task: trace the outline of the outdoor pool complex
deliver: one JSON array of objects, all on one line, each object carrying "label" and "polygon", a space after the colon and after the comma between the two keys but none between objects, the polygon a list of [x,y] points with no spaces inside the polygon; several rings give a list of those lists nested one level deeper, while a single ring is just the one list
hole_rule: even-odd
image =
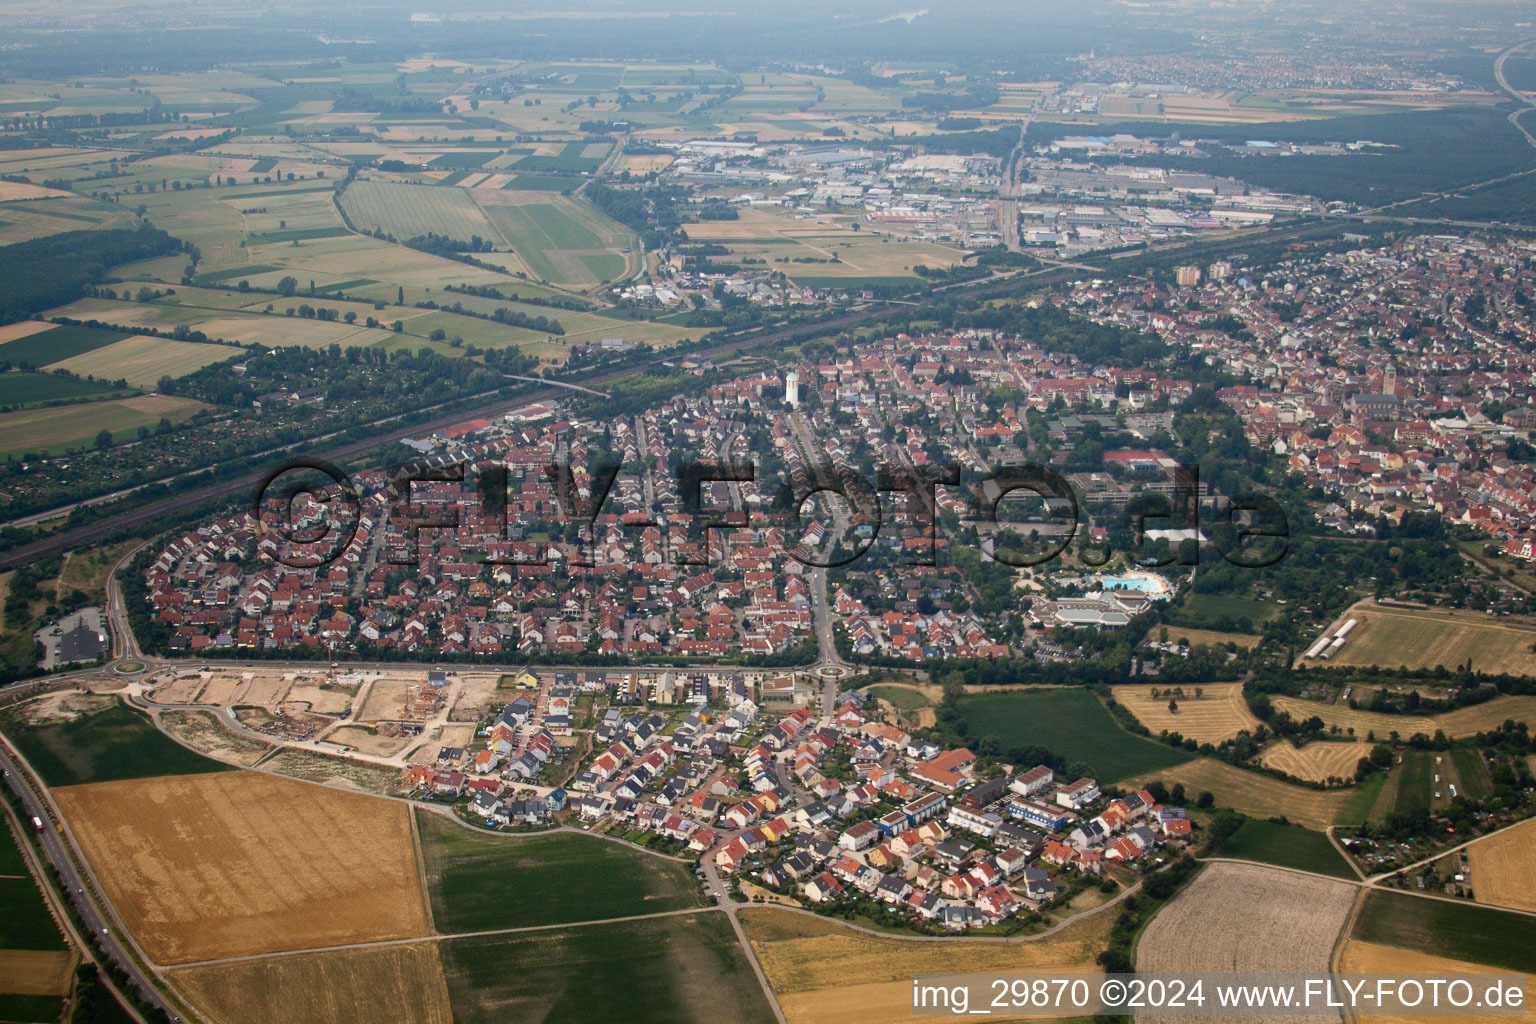
[{"label": "outdoor pool complex", "polygon": [[1172,589],[1164,578],[1147,572],[1110,577],[1101,577],[1099,582],[1104,590],[1134,590],[1145,594],[1152,599],[1168,600],[1172,595]]}]

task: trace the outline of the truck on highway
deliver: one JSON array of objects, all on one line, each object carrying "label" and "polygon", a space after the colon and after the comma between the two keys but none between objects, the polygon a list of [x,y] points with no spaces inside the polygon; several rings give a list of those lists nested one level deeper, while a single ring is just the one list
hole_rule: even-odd
[{"label": "truck on highway", "polygon": [[44,825],[40,817],[34,816],[32,819],[33,826],[36,832],[40,834],[44,831]]}]

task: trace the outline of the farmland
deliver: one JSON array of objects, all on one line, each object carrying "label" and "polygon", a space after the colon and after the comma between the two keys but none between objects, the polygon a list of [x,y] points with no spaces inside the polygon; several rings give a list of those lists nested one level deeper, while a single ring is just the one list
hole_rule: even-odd
[{"label": "farmland", "polygon": [[1467,851],[1474,892],[1479,903],[1536,913],[1536,820],[1530,820],[1514,828],[1477,840]]},{"label": "farmland", "polygon": [[49,369],[62,369],[79,376],[92,376],[102,379],[125,379],[129,385],[145,388],[154,388],[162,376],[182,377],[212,363],[241,356],[243,351],[229,346],[192,343],[141,335],[136,335],[95,350],[50,365]]},{"label": "farmland", "polygon": [[464,241],[478,236],[499,245],[506,244],[466,190],[364,180],[352,183],[343,194],[341,202],[352,222],[361,230],[381,230],[402,240],[433,233]]},{"label": "farmland", "polygon": [[74,325],[35,325],[41,329],[21,334],[0,343],[0,360],[37,367],[55,363],[110,345],[129,336],[126,332],[99,329]]},{"label": "farmland", "polygon": [[1301,827],[1250,818],[1228,837],[1207,851],[1207,855],[1257,861],[1269,864],[1350,879],[1357,877],[1345,858],[1332,844],[1326,834]]},{"label": "farmland", "polygon": [[169,971],[171,983],[211,1020],[223,1024],[306,1024],[321,1020],[343,1024],[375,1024],[379,1021],[407,1021],[413,1024],[448,1024],[453,1019],[436,942],[424,942],[236,961]]},{"label": "farmland", "polygon": [[1352,803],[1352,793],[1347,790],[1320,791],[1301,787],[1253,772],[1246,771],[1211,758],[1202,758],[1169,768],[1146,772],[1123,783],[1123,787],[1136,787],[1158,778],[1167,784],[1182,783],[1190,794],[1211,791],[1218,805],[1231,808],[1254,818],[1267,818],[1282,815],[1309,828],[1322,829],[1341,820]]},{"label": "farmland", "polygon": [[26,409],[0,414],[0,453],[22,454],[28,452],[59,454],[73,448],[87,447],[102,429],[109,431],[116,442],[134,437],[139,427],[154,427],[163,418],[175,423],[183,422],[207,406],[192,399],[159,395],[142,395],[75,405]]},{"label": "farmland", "polygon": [[[505,837],[476,832],[435,814],[418,812],[417,819],[434,921],[439,930],[450,933],[588,921],[698,907],[702,903],[693,876],[683,864],[594,837],[564,834]],[[569,899],[573,886],[581,888],[583,899]]]},{"label": "farmland", "polygon": [[[1207,865],[1187,887],[1158,913],[1141,937],[1137,952],[1136,970],[1147,972],[1327,972],[1333,946],[1349,915],[1357,890],[1350,884],[1255,865],[1216,863]],[[1337,1020],[1324,1015],[1295,1018],[1299,1020]],[[1160,1019],[1177,1021],[1185,1019],[1176,1015],[1160,1015]]]},{"label": "farmland", "polygon": [[405,806],[250,772],[223,773],[68,787],[55,792],[71,827],[115,905],[151,959],[164,964],[303,948],[426,935],[428,927]]},{"label": "farmland", "polygon": [[57,787],[180,774],[192,774],[225,771],[226,766],[191,752],[160,733],[145,716],[131,710],[112,697],[92,698],[89,709],[62,721],[29,725],[24,717],[27,706],[7,711],[3,720],[7,735],[49,786]]},{"label": "farmland", "polygon": [[1437,715],[1391,715],[1278,695],[1271,698],[1274,709],[1288,713],[1298,721],[1317,715],[1328,726],[1338,725],[1341,730],[1353,729],[1356,736],[1363,737],[1372,732],[1382,741],[1393,731],[1405,738],[1416,733],[1430,735],[1441,729],[1451,738],[1458,738],[1495,728],[1508,718],[1536,725],[1536,696],[1504,696]]},{"label": "farmland", "polygon": [[1513,914],[1486,907],[1375,889],[1368,894],[1350,936],[1354,940],[1405,949],[1429,955],[1529,973],[1536,972],[1536,917]]},{"label": "farmland", "polygon": [[1297,779],[1320,782],[1330,779],[1353,780],[1358,760],[1369,755],[1372,744],[1363,742],[1345,742],[1315,741],[1298,748],[1286,741],[1279,741],[1265,748],[1259,758],[1263,765],[1283,772]]},{"label": "farmland", "polygon": [[1177,698],[1177,711],[1170,711],[1168,705],[1173,696],[1158,688],[1159,697],[1152,697],[1152,686],[1126,685],[1113,687],[1113,696],[1153,733],[1174,732],[1201,743],[1218,744],[1244,730],[1252,731],[1261,723],[1248,711],[1241,683],[1214,683],[1204,685],[1200,696],[1195,696],[1194,687],[1188,688],[1186,696]]},{"label": "farmland", "polygon": [[[1351,939],[1344,944],[1339,963],[1339,972],[1348,974],[1403,975],[1421,977],[1441,977],[1466,973],[1487,973],[1490,969],[1487,965],[1465,962]],[[1373,1024],[1430,1024],[1440,1018],[1423,1014],[1405,1016],[1371,1014],[1361,1018]],[[1515,1018],[1498,1015],[1468,1015],[1456,1016],[1457,1021],[1479,1024],[1494,1024]],[[1527,973],[1525,986],[1528,997],[1536,983],[1536,978]]]},{"label": "farmland", "polygon": [[1007,750],[1018,746],[1041,745],[1051,750],[1069,762],[1085,762],[1094,776],[1108,782],[1188,761],[1189,754],[1120,729],[1110,714],[1091,693],[1076,689],[981,694],[963,697],[958,704],[974,738],[996,735]]},{"label": "farmland", "polygon": [[1351,618],[1359,621],[1344,646],[1327,661],[1326,665],[1398,667],[1417,670],[1442,666],[1449,670],[1468,662],[1480,672],[1536,676],[1536,655],[1531,648],[1536,639],[1536,625],[1518,619],[1496,619],[1474,612],[1443,609],[1427,610],[1392,608],[1361,602],[1344,613],[1334,628]]},{"label": "farmland", "polygon": [[455,1020],[461,1024],[486,1024],[503,1021],[577,1021],[652,1024],[727,1021],[767,1024],[774,1018],[744,953],[723,913],[711,910],[677,916],[492,936],[450,939],[440,945]]},{"label": "farmland", "polygon": [[535,277],[553,284],[585,289],[622,275],[626,261],[619,251],[635,244],[630,232],[582,200],[543,193],[531,202],[525,193],[496,192],[481,199],[485,214]]},{"label": "farmland", "polygon": [[83,399],[96,399],[127,396],[134,392],[99,381],[85,381],[61,375],[23,371],[11,371],[0,375],[0,406],[30,407],[50,402],[65,402]]},{"label": "farmland", "polygon": [[1113,914],[1094,915],[1040,940],[1003,944],[956,940],[934,943],[878,938],[828,920],[764,908],[750,908],[740,913],[741,924],[790,1024],[889,1024],[911,1016],[911,979],[914,974],[965,971],[1097,973],[1100,969],[1093,960],[1104,945]]}]

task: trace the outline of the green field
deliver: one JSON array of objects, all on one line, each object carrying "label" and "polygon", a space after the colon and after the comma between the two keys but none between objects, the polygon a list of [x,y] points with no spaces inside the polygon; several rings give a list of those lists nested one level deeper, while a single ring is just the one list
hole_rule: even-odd
[{"label": "green field", "polygon": [[7,361],[15,365],[25,363],[32,366],[43,366],[97,349],[129,337],[131,333],[118,330],[104,330],[82,326],[58,325],[49,329],[4,343],[0,345],[0,361]]},{"label": "green field", "polygon": [[0,407],[12,406],[31,407],[49,402],[89,398],[123,397],[134,394],[133,390],[116,387],[101,381],[86,381],[58,374],[14,371],[0,374]]},{"label": "green field", "polygon": [[1399,774],[1394,801],[1393,810],[1398,813],[1408,814],[1429,811],[1434,790],[1432,780],[1435,773],[1434,755],[1428,751],[1408,750],[1402,756],[1402,763],[1393,769]]},{"label": "green field", "polygon": [[1471,904],[1417,897],[1409,894],[1375,890],[1369,893],[1350,937],[1356,940],[1413,950],[1440,957],[1515,971],[1536,972],[1536,917],[1496,910]]},{"label": "green field", "polygon": [[4,908],[4,913],[0,913],[0,949],[33,950],[61,950],[67,947],[35,881],[30,877],[15,878],[0,878],[0,908]]},{"label": "green field", "polygon": [[68,722],[31,726],[18,721],[14,709],[1,721],[9,738],[49,786],[57,787],[105,781],[232,770],[231,766],[203,757],[176,743],[155,728],[146,717],[116,702],[103,710],[87,714]]},{"label": "green field", "polygon": [[1225,840],[1206,851],[1207,855],[1244,859],[1355,880],[1356,874],[1325,834],[1302,827],[1249,818]]},{"label": "green field", "polygon": [[51,1024],[58,1021],[62,1013],[63,997],[51,996],[0,994],[0,1020],[12,1024]]},{"label": "green field", "polygon": [[1107,710],[1089,691],[1074,689],[1059,689],[973,695],[962,698],[958,707],[969,727],[969,738],[975,741],[992,734],[1000,740],[1005,750],[1036,745],[1050,749],[1068,763],[1083,762],[1090,767],[1090,774],[1104,783],[1189,761],[1192,755],[1122,730]]},{"label": "green field", "polygon": [[361,230],[382,230],[401,241],[431,233],[465,241],[479,235],[497,245],[506,244],[466,190],[363,180],[351,183],[342,196],[341,203],[355,226]]},{"label": "green field", "polygon": [[1450,758],[1456,774],[1459,778],[1458,789],[1460,795],[1470,800],[1480,800],[1492,791],[1491,777],[1478,751],[1472,748],[1458,748],[1450,751]]},{"label": "green field", "polygon": [[453,939],[442,942],[440,948],[455,1020],[461,1024],[497,1024],[510,1020],[534,1022],[581,1021],[591,1024],[673,1024],[726,1021],[736,1024],[770,1024],[775,1018],[724,913],[712,910],[696,914],[502,936]]},{"label": "green field", "polygon": [[17,876],[28,874],[26,864],[9,826],[0,824],[0,876],[10,875]]},{"label": "green field", "polygon": [[601,281],[615,279],[623,273],[625,261],[619,250],[630,246],[632,242],[629,231],[584,202],[566,197],[552,196],[547,201],[514,205],[486,204],[485,213],[533,274],[545,281],[579,287],[589,287]]},{"label": "green field", "polygon": [[417,814],[434,922],[439,930],[450,933],[581,922],[691,908],[703,905],[698,885],[686,865],[594,837],[566,833],[512,838],[473,831],[434,814]]},{"label": "green field", "polygon": [[903,687],[891,686],[871,686],[869,690],[870,695],[875,698],[887,701],[900,710],[914,710],[929,706],[931,702],[919,691]]}]

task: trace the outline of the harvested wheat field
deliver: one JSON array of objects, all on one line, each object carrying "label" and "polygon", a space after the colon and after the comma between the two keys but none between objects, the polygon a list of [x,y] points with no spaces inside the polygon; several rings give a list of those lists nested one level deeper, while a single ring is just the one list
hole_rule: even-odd
[{"label": "harvested wheat field", "polygon": [[1408,609],[1378,606],[1372,602],[1361,602],[1350,608],[1329,629],[1334,632],[1351,618],[1358,622],[1343,646],[1326,661],[1312,660],[1303,663],[1312,665],[1404,667],[1410,669],[1433,669],[1440,665],[1449,670],[1470,661],[1475,669],[1495,674],[1536,675],[1536,624],[1517,618],[1495,619],[1479,613],[1447,609]]},{"label": "harvested wheat field", "polygon": [[66,995],[69,991],[77,959],[72,951],[0,950],[0,992],[17,995]]},{"label": "harvested wheat field", "polygon": [[422,942],[372,948],[282,956],[178,969],[168,973],[172,982],[211,1024],[306,1024],[322,1020],[334,1024],[373,1024],[383,1021],[417,1024],[450,1024],[453,1018],[436,942]]},{"label": "harvested wheat field", "polygon": [[1298,749],[1289,742],[1281,741],[1266,747],[1260,757],[1261,764],[1306,781],[1323,782],[1331,778],[1354,780],[1357,762],[1370,754],[1371,745],[1364,742],[1340,742],[1318,741],[1306,744]]},{"label": "harvested wheat field", "polygon": [[1252,817],[1265,818],[1283,815],[1293,822],[1321,831],[1334,823],[1352,798],[1352,790],[1314,790],[1241,769],[1211,758],[1200,758],[1173,767],[1158,769],[1117,784],[1127,789],[1138,788],[1154,780],[1161,780],[1166,784],[1183,783],[1188,793],[1196,795],[1204,790],[1211,791],[1218,805],[1232,808]]},{"label": "harvested wheat field", "polygon": [[150,957],[161,964],[425,935],[428,927],[406,806],[248,771],[77,785],[54,790],[69,824],[118,911]]},{"label": "harvested wheat field", "polygon": [[[1208,973],[1327,972],[1335,942],[1348,917],[1358,888],[1348,883],[1260,865],[1218,862],[1207,864],[1193,882],[1158,913],[1139,940],[1136,966],[1138,971]],[[1337,1022],[1337,1013],[1277,1018],[1292,1021]],[[1170,1014],[1143,1018],[1162,1022],[1203,1021],[1211,1018]]]},{"label": "harvested wheat field", "polygon": [[[1196,698],[1194,686],[1184,687],[1185,697],[1168,694],[1168,688],[1139,685],[1122,685],[1113,688],[1114,698],[1127,708],[1155,735],[1164,731],[1175,732],[1201,743],[1219,743],[1244,730],[1252,731],[1262,724],[1250,712],[1243,697],[1242,683],[1207,683],[1201,687],[1202,695]],[[1177,712],[1169,711],[1168,704],[1172,698],[1177,703]],[[1158,690],[1158,697],[1152,697],[1152,689]]]},{"label": "harvested wheat field", "polygon": [[1097,914],[1039,941],[992,943],[961,940],[931,942],[878,938],[828,921],[790,911],[752,908],[741,911],[740,922],[790,1024],[881,1024],[911,1018],[911,978],[918,973],[1009,971],[1059,971],[1065,973],[1098,973],[1095,958],[1103,947],[1114,916],[1112,910]]},{"label": "harvested wheat field", "polygon": [[1467,850],[1476,902],[1536,913],[1536,818],[1498,834],[1477,840]]},{"label": "harvested wheat field", "polygon": [[1274,709],[1288,713],[1300,721],[1316,715],[1328,726],[1338,725],[1341,730],[1353,728],[1355,736],[1364,738],[1371,731],[1383,742],[1392,730],[1404,738],[1419,732],[1431,735],[1439,728],[1452,738],[1467,737],[1497,727],[1507,719],[1522,720],[1536,728],[1536,696],[1504,696],[1442,714],[1409,716],[1384,714],[1275,694],[1271,699]]},{"label": "harvested wheat field", "polygon": [[[1349,974],[1408,975],[1420,977],[1444,977],[1460,973],[1496,973],[1497,969],[1402,949],[1355,941],[1348,941],[1340,956],[1339,972]],[[1458,1024],[1497,1024],[1525,1018],[1520,1016],[1471,1014],[1450,1016],[1421,1014],[1413,1015],[1355,1014],[1356,1019],[1374,1024],[1434,1024],[1445,1021],[1454,1021]],[[1536,976],[1526,975],[1526,1006],[1536,995]]]}]

